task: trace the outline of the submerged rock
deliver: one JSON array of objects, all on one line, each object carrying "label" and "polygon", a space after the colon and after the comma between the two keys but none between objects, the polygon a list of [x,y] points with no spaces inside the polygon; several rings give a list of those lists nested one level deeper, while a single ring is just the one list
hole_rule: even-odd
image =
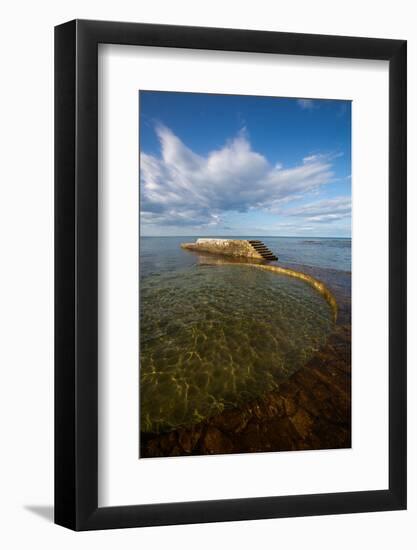
[{"label": "submerged rock", "polygon": [[351,446],[351,381],[350,326],[337,326],[327,343],[305,366],[280,385],[279,389],[268,393],[261,398],[251,402],[241,408],[228,410],[190,428],[182,428],[162,435],[150,434],[142,437],[141,457],[174,456],[192,454],[213,454],[320,449],[347,448]]}]

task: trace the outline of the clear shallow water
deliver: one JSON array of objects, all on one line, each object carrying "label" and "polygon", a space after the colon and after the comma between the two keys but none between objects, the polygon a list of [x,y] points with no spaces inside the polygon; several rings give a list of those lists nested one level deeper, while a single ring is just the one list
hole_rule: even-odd
[{"label": "clear shallow water", "polygon": [[[278,387],[280,382],[301,367],[326,340],[332,328],[332,313],[325,299],[304,282],[240,265],[225,265],[207,262],[200,255],[182,250],[179,243],[196,240],[193,238],[142,238],[140,256],[140,348],[141,362],[140,379],[141,431],[159,432],[194,424],[225,409],[238,406]],[[350,270],[350,242],[333,239],[326,243],[308,242],[304,239],[262,238],[264,242],[280,256],[280,261],[316,266]]]}]

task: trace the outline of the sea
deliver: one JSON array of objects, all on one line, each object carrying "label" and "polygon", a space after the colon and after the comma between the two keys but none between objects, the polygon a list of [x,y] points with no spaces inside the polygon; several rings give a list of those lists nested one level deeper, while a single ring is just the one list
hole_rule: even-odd
[{"label": "sea", "polygon": [[[181,242],[195,242],[195,237],[140,237],[140,332],[139,337],[140,359],[140,428],[142,432],[159,433],[193,425],[227,409],[237,407],[268,392],[279,388],[280,383],[304,365],[325,343],[334,328],[334,319],[329,305],[321,295],[305,282],[290,277],[248,267],[244,262],[229,263],[225,257],[202,254],[180,248]],[[325,283],[335,295],[340,307],[339,322],[350,323],[351,240],[340,238],[304,238],[298,237],[226,236],[230,238],[262,240],[278,257],[278,261],[270,263],[307,272]]]}]

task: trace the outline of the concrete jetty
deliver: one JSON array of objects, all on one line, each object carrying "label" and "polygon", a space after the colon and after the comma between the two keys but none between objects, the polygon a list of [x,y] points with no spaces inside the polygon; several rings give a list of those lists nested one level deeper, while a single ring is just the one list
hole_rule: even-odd
[{"label": "concrete jetty", "polygon": [[278,257],[260,240],[246,240],[228,239],[206,238],[198,238],[195,243],[182,243],[181,247],[185,249],[224,255],[245,258],[250,258],[260,260],[273,261],[277,261]]}]

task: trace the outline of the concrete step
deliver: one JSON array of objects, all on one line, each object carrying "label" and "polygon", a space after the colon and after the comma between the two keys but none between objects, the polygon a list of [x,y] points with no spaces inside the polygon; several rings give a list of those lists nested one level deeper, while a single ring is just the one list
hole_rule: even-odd
[{"label": "concrete step", "polygon": [[268,261],[276,261],[279,259],[272,252],[262,241],[258,240],[249,240],[248,242],[250,243],[256,252],[262,256],[262,258]]}]

